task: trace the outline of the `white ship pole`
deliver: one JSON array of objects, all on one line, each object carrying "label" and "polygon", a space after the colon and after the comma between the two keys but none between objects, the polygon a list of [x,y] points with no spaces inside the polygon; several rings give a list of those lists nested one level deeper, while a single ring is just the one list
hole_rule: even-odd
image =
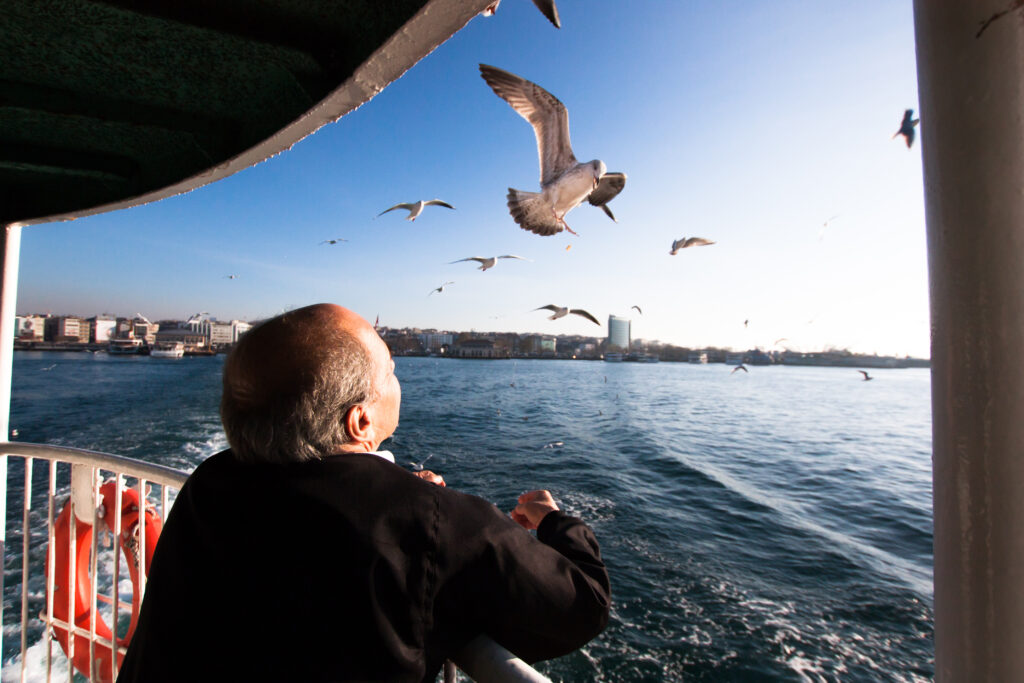
[{"label": "white ship pole", "polygon": [[932,333],[933,470],[936,681],[1024,681],[1024,372],[1020,363],[1024,347],[1024,10],[1005,0],[914,0],[920,106],[920,132],[924,169]]},{"label": "white ship pole", "polygon": [[[12,380],[13,350],[20,249],[21,225],[12,224],[3,226],[2,253],[0,257],[0,336],[0,441],[8,441],[10,432],[9,424]],[[7,455],[0,452],[0,566],[4,566],[6,545]],[[0,574],[0,595],[3,591],[3,578]],[[2,650],[2,632],[0,632],[0,650]]]}]

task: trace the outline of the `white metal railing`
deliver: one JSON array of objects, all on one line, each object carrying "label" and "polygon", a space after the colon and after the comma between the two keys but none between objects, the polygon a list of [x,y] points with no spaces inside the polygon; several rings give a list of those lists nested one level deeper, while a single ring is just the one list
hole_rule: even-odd
[{"label": "white metal railing", "polygon": [[[37,617],[43,624],[42,640],[45,653],[46,681],[53,679],[53,640],[63,635],[68,663],[67,680],[73,682],[76,666],[90,672],[90,681],[112,681],[116,679],[119,658],[127,651],[117,634],[122,609],[132,610],[132,604],[121,601],[118,589],[121,577],[118,543],[122,533],[121,522],[122,495],[128,488],[125,477],[136,480],[131,487],[145,504],[138,511],[137,555],[139,559],[138,592],[141,597],[145,590],[146,526],[146,508],[152,505],[152,485],[160,486],[157,511],[161,518],[167,513],[171,491],[181,488],[188,474],[171,468],[108,454],[46,445],[0,442],[0,453],[21,459],[24,467],[24,488],[22,494],[21,555],[20,678],[23,682],[27,676],[29,634]],[[66,597],[57,587],[57,559],[54,537],[58,489],[68,492],[68,516],[67,573],[61,572],[60,582],[67,585]],[[92,527],[88,574],[92,578],[88,598],[88,621],[84,624],[80,610],[77,563],[81,549],[75,547],[81,523]],[[29,588],[34,577],[44,574],[37,559],[40,542],[46,543],[45,608],[38,614],[31,614]],[[108,530],[114,535],[114,559],[110,571],[109,595],[102,592],[98,563],[100,538]],[[102,521],[100,486],[106,478],[123,483],[114,488],[112,528],[106,529]],[[45,492],[33,491],[35,460],[45,461],[49,469]],[[32,531],[42,525],[38,513],[33,520],[33,506],[45,507],[46,540],[36,539],[34,549]],[[107,635],[97,632],[100,601],[109,606],[111,617]],[[67,599],[65,618],[55,617],[55,599]],[[88,642],[88,658],[77,651]],[[97,657],[97,649],[106,656]]]},{"label": "white metal railing", "polygon": [[[127,650],[118,637],[118,617],[122,609],[132,609],[132,604],[120,601],[118,587],[120,576],[120,550],[122,493],[130,488],[148,505],[153,497],[159,501],[158,514],[165,519],[170,503],[170,493],[181,488],[187,478],[187,473],[163,466],[105,453],[31,443],[0,442],[0,457],[13,456],[24,463],[24,484],[22,514],[20,648],[20,681],[26,681],[28,636],[35,618],[39,618],[44,627],[42,638],[45,650],[46,682],[53,679],[53,642],[58,630],[66,634],[67,681],[74,681],[76,663],[82,663],[81,653],[76,657],[75,649],[88,641],[87,669],[93,674],[87,678],[94,683],[116,681],[119,659]],[[451,658],[459,668],[477,683],[550,683],[549,679],[485,636],[480,636]],[[67,612],[71,619],[60,619],[54,616],[55,556],[54,531],[58,489],[68,491],[69,519]],[[76,595],[75,546],[78,524],[91,524],[89,615],[88,629],[81,625],[75,613]],[[43,541],[46,545],[46,572],[35,566],[39,575],[45,574],[46,607],[37,615],[30,614],[29,587],[32,577],[33,553]],[[109,530],[115,540],[109,596],[100,592],[98,573],[99,536]],[[135,480],[134,484],[114,487],[115,496],[112,528],[106,529],[102,522],[100,486],[104,476],[120,482],[127,478]],[[137,556],[139,560],[138,595],[143,595],[145,588],[146,535],[144,510],[140,510]],[[47,461],[48,482],[44,494],[33,494],[33,464],[35,460]],[[46,541],[32,538],[34,504],[46,509]],[[100,601],[109,606],[111,612],[110,637],[96,632]],[[454,666],[445,666],[444,681],[456,680]],[[110,656],[97,659],[97,647]],[[151,484],[161,487],[158,496],[151,491]]]}]

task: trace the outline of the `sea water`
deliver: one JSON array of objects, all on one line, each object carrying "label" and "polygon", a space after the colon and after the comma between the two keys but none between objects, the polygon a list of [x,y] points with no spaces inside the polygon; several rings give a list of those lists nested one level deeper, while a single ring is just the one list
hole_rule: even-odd
[{"label": "sea water", "polygon": [[[757,367],[734,375],[726,365],[651,364],[524,360],[480,361],[398,357],[396,371],[403,388],[401,422],[394,438],[384,445],[404,467],[420,463],[444,476],[449,486],[480,495],[508,511],[521,491],[548,488],[563,509],[588,521],[598,537],[612,581],[613,601],[610,624],[601,636],[569,656],[536,667],[556,681],[918,681],[933,677],[930,393],[927,369],[873,370],[870,383],[852,368]],[[15,359],[11,427],[21,440],[111,452],[189,471],[226,445],[217,414],[223,357],[161,359],[90,354],[18,352]],[[5,559],[3,680],[18,678],[21,547],[9,543]],[[13,458],[9,479],[9,541],[20,535],[21,471]],[[45,607],[45,592],[30,589],[30,615]],[[30,679],[39,679],[42,669],[38,646],[29,662]]]}]

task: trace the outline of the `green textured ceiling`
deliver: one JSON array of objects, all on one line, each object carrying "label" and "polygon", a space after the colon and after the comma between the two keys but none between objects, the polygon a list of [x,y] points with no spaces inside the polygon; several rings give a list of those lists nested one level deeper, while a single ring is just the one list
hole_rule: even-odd
[{"label": "green textured ceiling", "polygon": [[338,88],[371,54],[427,4],[427,0],[107,0],[0,0],[0,224],[77,212],[157,191],[220,165],[274,135]]}]

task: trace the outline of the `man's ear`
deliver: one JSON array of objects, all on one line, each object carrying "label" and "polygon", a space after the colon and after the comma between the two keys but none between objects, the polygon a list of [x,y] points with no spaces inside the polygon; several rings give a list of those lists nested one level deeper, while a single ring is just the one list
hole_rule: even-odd
[{"label": "man's ear", "polygon": [[364,404],[357,404],[350,407],[343,420],[346,433],[350,440],[354,442],[364,442],[372,440],[372,421],[369,413]]}]

